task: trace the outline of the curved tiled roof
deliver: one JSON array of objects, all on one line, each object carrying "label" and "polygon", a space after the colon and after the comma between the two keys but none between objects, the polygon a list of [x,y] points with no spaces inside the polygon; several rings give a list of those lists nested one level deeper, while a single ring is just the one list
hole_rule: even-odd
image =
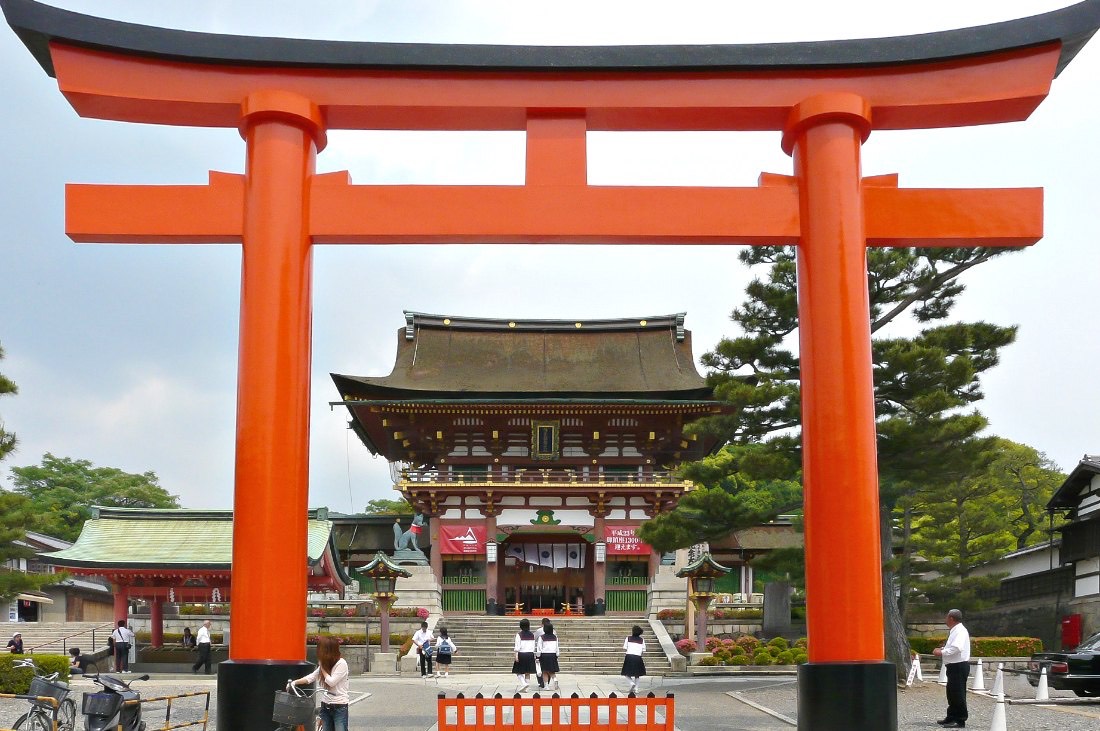
[{"label": "curved tiled roof", "polygon": [[683,328],[684,314],[653,317],[606,320],[514,320],[448,317],[406,312],[407,326],[400,331],[396,363],[390,375],[382,377],[360,377],[332,374],[338,388],[346,401],[423,398],[562,398],[595,397],[602,399],[710,399],[711,391],[694,365],[690,333]]},{"label": "curved tiled roof", "polygon": [[[140,569],[163,568],[220,570],[231,570],[233,515],[231,510],[211,510],[120,508],[97,508],[96,516],[86,521],[76,542],[67,549],[40,555],[50,563],[62,567],[112,569]],[[320,562],[329,546],[333,522],[310,516],[307,529],[307,560],[312,566]]]}]

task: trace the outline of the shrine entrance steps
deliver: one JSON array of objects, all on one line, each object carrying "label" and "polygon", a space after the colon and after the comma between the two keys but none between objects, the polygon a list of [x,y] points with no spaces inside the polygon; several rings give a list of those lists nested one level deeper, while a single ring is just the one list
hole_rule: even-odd
[{"label": "shrine entrance steps", "polygon": [[[583,617],[558,615],[551,618],[562,648],[560,662],[562,674],[618,675],[621,670],[624,653],[622,647],[634,624],[642,627],[646,646],[644,658],[648,675],[666,675],[672,668],[645,616]],[[510,672],[513,660],[513,643],[521,617],[511,616],[504,617],[456,615],[445,616],[436,624],[437,636],[439,627],[446,627],[458,648],[451,667],[454,674],[493,673]],[[541,616],[529,616],[532,631],[541,626]]]}]

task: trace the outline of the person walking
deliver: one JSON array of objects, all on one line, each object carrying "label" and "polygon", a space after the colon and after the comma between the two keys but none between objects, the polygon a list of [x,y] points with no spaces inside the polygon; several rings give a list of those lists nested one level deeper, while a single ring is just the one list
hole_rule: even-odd
[{"label": "person walking", "polygon": [[421,621],[421,629],[414,633],[412,640],[417,650],[421,674],[421,677],[427,677],[433,675],[432,658],[432,648],[431,644],[433,637],[433,633],[428,630],[428,623],[425,621]]},{"label": "person walking", "polygon": [[134,634],[126,625],[126,620],[118,620],[117,625],[111,635],[114,640],[115,666],[115,671],[122,673],[129,673],[129,655],[130,649],[134,641]]},{"label": "person walking", "polygon": [[333,636],[320,636],[317,646],[317,656],[318,666],[309,674],[293,681],[294,685],[311,684],[319,679],[323,691],[320,710],[318,714],[322,731],[348,731],[349,687],[349,666],[341,655],[338,642]]},{"label": "person walking", "polygon": [[[544,688],[544,677],[538,653],[536,650],[536,679],[540,689]],[[541,620],[541,626],[534,631],[537,645],[538,640],[545,632],[547,627],[552,621],[547,617],[543,617]]]},{"label": "person walking", "polygon": [[196,638],[196,645],[199,655],[197,661],[193,664],[192,669],[193,673],[198,673],[200,666],[204,668],[203,672],[210,675],[211,669],[211,637],[210,633],[211,621],[206,619],[199,629]]},{"label": "person walking", "polygon": [[530,630],[530,621],[524,617],[519,624],[520,631],[515,635],[514,646],[514,660],[512,672],[517,678],[517,693],[526,691],[529,686],[529,676],[536,671],[535,662],[536,637]]},{"label": "person walking", "polygon": [[943,647],[934,649],[934,654],[940,657],[946,669],[947,682],[946,691],[948,706],[945,718],[936,723],[945,728],[964,728],[968,717],[968,711],[966,699],[966,683],[970,670],[970,655],[971,649],[969,632],[962,622],[962,612],[957,609],[952,609],[946,614],[945,623],[949,629],[949,635]]},{"label": "person walking", "polygon": [[441,627],[439,631],[439,636],[436,646],[437,677],[448,677],[453,654],[457,651],[457,647],[449,636],[449,630],[445,627]]},{"label": "person walking", "polygon": [[631,680],[629,692],[636,692],[639,678],[646,675],[646,670],[642,656],[646,648],[642,635],[643,629],[635,624],[632,628],[632,634],[624,642],[623,647],[625,654],[621,674]]},{"label": "person walking", "polygon": [[559,691],[560,687],[556,676],[559,671],[559,662],[560,644],[552,623],[547,620],[536,642],[536,653],[542,674],[540,687],[551,688],[551,681],[553,684],[552,690]]}]

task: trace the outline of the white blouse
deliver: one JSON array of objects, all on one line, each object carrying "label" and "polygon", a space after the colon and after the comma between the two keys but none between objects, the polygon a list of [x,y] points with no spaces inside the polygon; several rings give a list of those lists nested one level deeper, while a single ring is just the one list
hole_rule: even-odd
[{"label": "white blouse", "polygon": [[645,643],[643,638],[637,638],[637,641],[632,641],[633,637],[625,639],[623,647],[627,655],[632,655],[641,656],[645,651]]}]

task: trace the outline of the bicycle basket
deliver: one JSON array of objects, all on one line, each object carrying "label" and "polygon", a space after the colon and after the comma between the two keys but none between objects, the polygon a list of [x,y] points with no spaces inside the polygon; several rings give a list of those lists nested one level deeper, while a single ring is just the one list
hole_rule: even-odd
[{"label": "bicycle basket", "polygon": [[277,723],[294,726],[299,725],[308,725],[313,723],[315,709],[313,696],[300,696],[283,691],[276,691],[274,703],[272,720]]},{"label": "bicycle basket", "polygon": [[34,677],[31,681],[29,691],[29,695],[40,697],[51,697],[55,699],[59,702],[67,697],[69,693],[69,686],[65,683],[47,680],[40,677]]},{"label": "bicycle basket", "polygon": [[84,693],[82,700],[82,714],[89,716],[106,717],[112,717],[117,713],[123,702],[121,695],[114,693]]}]

